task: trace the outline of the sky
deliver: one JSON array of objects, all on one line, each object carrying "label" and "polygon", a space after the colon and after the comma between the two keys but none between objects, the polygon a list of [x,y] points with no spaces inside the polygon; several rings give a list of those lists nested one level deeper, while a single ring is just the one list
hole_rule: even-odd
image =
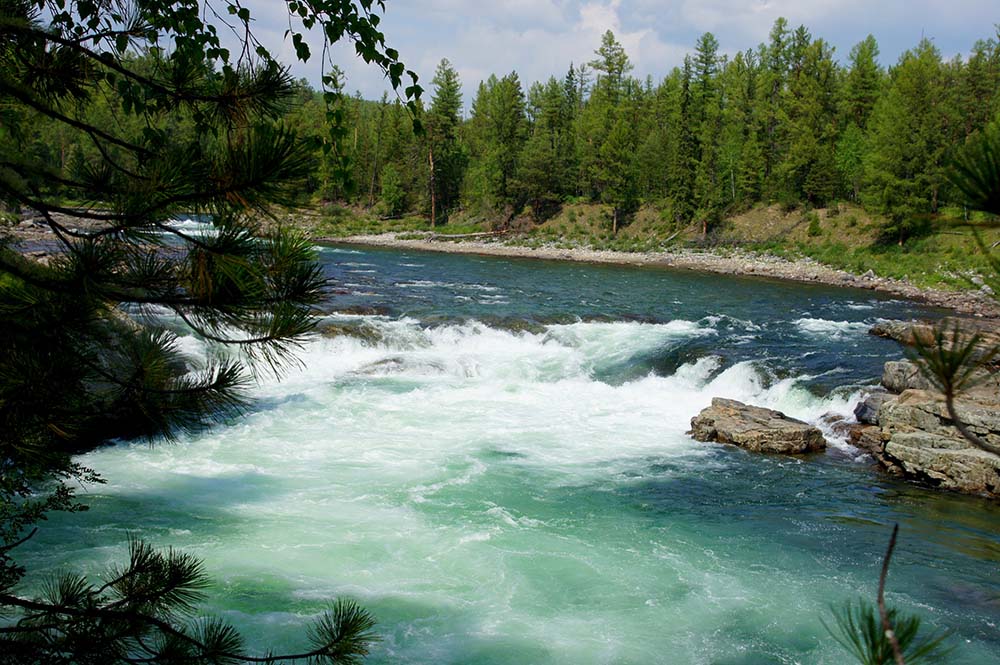
[{"label": "sky", "polygon": [[[976,40],[995,37],[1000,19],[1000,3],[996,0],[459,0],[386,0],[387,8],[380,26],[389,45],[397,49],[408,68],[418,72],[429,99],[434,71],[441,58],[447,58],[459,72],[468,104],[481,79],[516,71],[525,84],[565,74],[570,64],[590,61],[604,31],[611,29],[626,49],[635,67],[633,74],[643,79],[649,74],[657,83],[674,67],[680,65],[701,34],[710,30],[718,38],[721,52],[731,55],[765,41],[776,18],[786,17],[793,28],[803,23],[815,37],[822,37],[835,47],[837,58],[845,61],[853,45],[872,33],[880,45],[882,65],[890,65],[924,36],[932,40],[946,58],[967,54]],[[252,9],[256,36],[285,63],[295,63],[294,51],[283,35],[289,24],[281,0],[253,0],[242,3]],[[332,52],[334,62],[347,73],[347,90],[375,100],[390,88],[379,70],[355,57],[352,49],[343,44]],[[321,59],[314,56],[310,63],[293,65],[293,73],[319,87]],[[319,54],[322,42],[312,35],[313,53]]]}]

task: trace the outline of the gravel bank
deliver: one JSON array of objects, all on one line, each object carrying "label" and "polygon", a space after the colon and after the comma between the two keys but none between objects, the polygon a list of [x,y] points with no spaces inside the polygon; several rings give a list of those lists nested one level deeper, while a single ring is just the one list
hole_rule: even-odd
[{"label": "gravel bank", "polygon": [[736,249],[721,253],[682,250],[667,252],[644,252],[634,253],[580,248],[528,247],[497,240],[460,240],[424,238],[401,238],[398,233],[363,235],[338,238],[318,238],[318,242],[325,242],[432,251],[541,259],[667,267],[741,276],[753,276],[868,289],[949,309],[964,315],[993,318],[1000,317],[1000,305],[984,294],[970,291],[960,292],[923,288],[896,279],[879,277],[871,273],[861,276],[826,266],[810,259],[791,260]]}]

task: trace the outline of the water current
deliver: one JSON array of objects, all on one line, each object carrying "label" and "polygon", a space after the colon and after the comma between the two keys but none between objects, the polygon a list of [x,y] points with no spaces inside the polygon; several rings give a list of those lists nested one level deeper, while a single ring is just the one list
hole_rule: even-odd
[{"label": "water current", "polygon": [[[381,638],[369,663],[736,664],[849,662],[822,624],[832,605],[875,594],[879,566],[892,524],[901,523],[901,541],[889,579],[888,600],[935,627],[954,631],[952,664],[1000,663],[1000,508],[981,499],[949,495],[883,477],[863,455],[832,434],[829,452],[803,459],[749,454],[733,447],[693,442],[686,434],[691,417],[717,396],[741,399],[817,423],[830,412],[850,417],[853,404],[878,380],[883,362],[903,356],[898,344],[866,334],[877,319],[941,314],[866,291],[655,269],[330,246],[318,251],[335,288],[320,325],[342,334],[315,337],[283,380],[264,379],[248,415],[173,444],[117,443],[81,458],[109,481],[84,493],[90,512],[51,519],[23,553],[38,576],[66,566],[95,573],[126,554],[128,534],[198,554],[215,583],[203,608],[238,625],[254,649],[303,647],[303,628],[334,596],[353,596],[376,615]],[[194,357],[205,351],[202,341],[184,335],[180,345]]]}]

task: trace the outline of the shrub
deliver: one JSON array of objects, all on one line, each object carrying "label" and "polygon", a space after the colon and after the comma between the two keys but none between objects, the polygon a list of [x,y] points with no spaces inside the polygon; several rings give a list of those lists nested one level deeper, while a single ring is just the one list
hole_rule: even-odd
[{"label": "shrub", "polygon": [[812,237],[819,237],[822,233],[822,229],[820,223],[819,216],[814,212],[809,212],[805,218],[808,222],[807,236]]}]

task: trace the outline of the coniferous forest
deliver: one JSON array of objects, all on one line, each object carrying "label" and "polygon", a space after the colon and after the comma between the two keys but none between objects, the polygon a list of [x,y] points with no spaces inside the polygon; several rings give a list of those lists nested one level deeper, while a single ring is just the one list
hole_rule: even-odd
[{"label": "coniferous forest", "polygon": [[[567,201],[604,203],[611,207],[615,232],[641,204],[655,206],[663,219],[677,225],[695,224],[707,233],[722,219],[760,202],[822,207],[836,201],[856,202],[883,219],[882,241],[901,242],[922,231],[929,217],[946,205],[963,206],[962,196],[947,185],[946,170],[953,151],[1000,113],[1000,45],[995,37],[973,43],[967,57],[947,58],[925,38],[893,63],[882,61],[876,39],[869,35],[843,55],[804,26],[794,28],[780,18],[771,29],[769,42],[726,56],[711,32],[701,36],[684,62],[659,80],[634,78],[628,55],[609,30],[590,62],[571,64],[545,81],[523,82],[516,72],[494,75],[482,82],[462,81],[448,60],[439,63],[415,133],[411,110],[388,94],[376,102],[344,93],[338,103],[343,119],[343,139],[332,153],[321,148],[327,132],[323,96],[301,80],[297,99],[284,119],[293,128],[317,139],[313,170],[302,199],[361,205],[386,218],[414,212],[442,224],[458,209],[489,218],[500,228],[522,213],[542,222]],[[60,135],[56,124],[37,122],[35,149],[67,173],[101,158],[90,143]],[[96,121],[112,121],[113,100],[90,108]],[[168,128],[175,136],[191,130],[181,118]],[[351,84],[340,76],[337,83],[344,92]],[[462,87],[474,91],[463,105]],[[156,62],[155,52],[136,57]],[[337,177],[346,163],[349,178]]]},{"label": "coniferous forest", "polygon": [[[526,81],[515,71],[468,82],[447,59],[424,82],[379,30],[383,0],[286,0],[277,12],[300,64],[321,59],[321,81],[301,80],[254,35],[274,26],[236,0],[0,0],[0,663],[488,663],[495,664],[835,662],[980,665],[1000,654],[1000,534],[1000,30],[952,58],[926,38],[889,63],[870,34],[844,54],[806,28],[778,18],[764,43],[731,52],[705,32],[678,66],[643,80],[611,29],[586,62],[566,62],[545,81]],[[384,76],[391,91],[376,100],[356,95],[332,54],[340,42]],[[322,55],[311,53],[305,34],[323,39]]]}]

